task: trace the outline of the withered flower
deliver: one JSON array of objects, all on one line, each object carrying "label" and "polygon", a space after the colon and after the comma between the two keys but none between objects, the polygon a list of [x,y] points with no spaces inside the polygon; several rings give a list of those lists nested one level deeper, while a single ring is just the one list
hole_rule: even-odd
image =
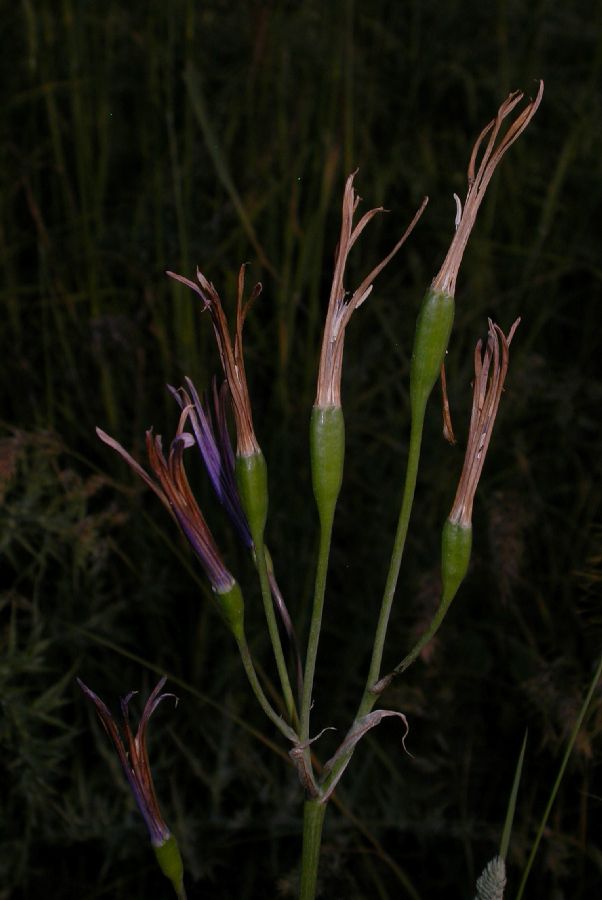
[{"label": "withered flower", "polygon": [[[544,82],[540,80],[537,95],[523,110],[510,126],[496,146],[503,122],[514,110],[523,98],[523,92],[512,92],[500,107],[496,116],[481,132],[473,148],[468,167],[468,189],[463,207],[457,195],[455,197],[457,206],[456,231],[442,266],[432,283],[432,289],[453,295],[455,291],[456,279],[466,245],[475,222],[477,213],[491,178],[497,166],[506,152],[528,126],[539,106],[543,95]],[[477,158],[487,134],[489,138],[476,172]]]},{"label": "withered flower", "polygon": [[203,462],[216,495],[226,511],[243,544],[250,550],[254,546],[247,520],[242,507],[235,474],[235,458],[227,426],[226,408],[228,392],[228,384],[224,380],[219,391],[215,380],[213,382],[213,412],[207,402],[202,401],[191,379],[186,377],[186,388],[176,389],[168,385],[169,390],[183,412],[188,410],[190,424]]},{"label": "withered flower", "polygon": [[161,847],[170,837],[170,832],[161,814],[155,791],[149,762],[147,746],[147,729],[150,718],[159,704],[167,697],[176,698],[172,693],[161,693],[166,681],[166,677],[162,677],[149,697],[145,705],[136,734],[132,733],[129,722],[128,706],[131,699],[137,692],[131,692],[121,699],[121,708],[126,742],[125,744],[115,719],[103,701],[77,677],[77,683],[86,696],[93,702],[100,720],[115,747],[123,770],[137,805],[142,815],[150,835],[152,846]]},{"label": "withered flower", "polygon": [[149,465],[157,480],[153,479],[119,443],[99,428],[95,429],[99,438],[118,453],[141,479],[151,488],[174,517],[201,563],[216,593],[223,596],[235,586],[235,580],[224,564],[214,539],[191,490],[183,463],[183,451],[194,444],[193,436],[183,430],[188,414],[187,408],[181,415],[176,434],[172,442],[166,460],[162,447],[162,436],[153,434],[152,429],[146,432],[146,443]]},{"label": "withered flower", "polygon": [[380,207],[367,211],[354,227],[353,218],[360,200],[353,186],[355,172],[348,177],[344,191],[340,239],[335,256],[335,266],[321,350],[315,407],[322,408],[341,407],[340,391],[345,330],[354,311],[365,301],[372,291],[374,280],[401,247],[413,229],[428,202],[428,198],[424,199],[418,211],[405,232],[389,254],[367,275],[356,290],[351,293],[345,290],[344,283],[345,270],[349,254],[354,244],[370,220],[385,209]]},{"label": "withered flower", "polygon": [[166,272],[170,277],[186,285],[199,295],[211,316],[223,369],[230,391],[233,407],[237,437],[237,455],[245,457],[261,452],[254,432],[251,407],[245,371],[242,338],[244,322],[250,307],[262,291],[262,284],[256,284],[246,302],[244,298],[244,282],[245,264],[239,270],[236,316],[236,324],[233,343],[220,297],[212,283],[208,281],[197,267],[197,276],[198,284],[171,271]]},{"label": "withered flower", "polygon": [[[248,521],[242,506],[235,473],[235,458],[227,426],[228,383],[224,381],[219,389],[213,379],[213,413],[208,402],[201,399],[191,379],[185,377],[187,389],[167,386],[183,412],[188,410],[189,419],[200,454],[214,490],[244,545],[255,555],[255,548]],[[271,560],[268,555],[268,576],[272,597],[293,651],[299,683],[302,679],[300,657],[294,626],[274,573]]]},{"label": "withered flower", "polygon": [[475,378],[473,388],[473,401],[469,434],[463,469],[452,509],[443,527],[441,549],[441,571],[442,589],[440,603],[429,625],[410,652],[391,673],[378,681],[371,689],[376,695],[385,689],[395,675],[405,671],[417,658],[423,649],[436,634],[455,596],[467,573],[470,561],[472,545],[472,511],[475,494],[489,444],[508,368],[509,354],[508,348],[521,319],[517,319],[513,325],[507,338],[498,325],[489,320],[488,340],[483,353],[480,339],[475,348]]},{"label": "withered flower", "polygon": [[448,520],[453,524],[468,527],[471,523],[474,498],[484,463],[501,397],[509,363],[509,346],[521,319],[515,321],[506,337],[500,327],[489,319],[489,326],[487,342],[483,353],[481,339],[476,345],[474,358],[475,374],[473,389],[473,399],[468,439],[463,468],[456,495]]}]

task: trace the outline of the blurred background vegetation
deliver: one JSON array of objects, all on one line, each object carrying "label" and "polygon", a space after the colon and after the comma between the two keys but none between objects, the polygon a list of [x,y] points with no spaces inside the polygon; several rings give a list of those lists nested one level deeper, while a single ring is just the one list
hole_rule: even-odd
[{"label": "blurred background vegetation", "polygon": [[[200,571],[162,508],[93,434],[97,423],[143,459],[144,430],[151,425],[169,440],[178,414],[164,386],[190,376],[204,388],[219,365],[209,325],[193,295],[163,276],[167,267],[191,276],[197,263],[232,307],[237,269],[244,260],[265,289],[247,324],[247,365],[258,433],[270,470],[271,510],[267,536],[280,580],[301,635],[306,624],[317,531],[309,487],[306,435],[345,176],[354,169],[364,209],[383,204],[389,211],[366,231],[350,260],[349,288],[393,245],[425,193],[432,198],[424,218],[349,329],[343,387],[348,447],[316,686],[313,728],[347,728],[361,690],[397,513],[408,438],[408,368],[417,304],[445,254],[473,140],[510,90],[547,82],[543,105],[494,178],[462,267],[447,371],[458,446],[443,443],[437,402],[431,404],[413,522],[385,662],[399,662],[437,602],[439,534],[459,477],[470,399],[472,349],[491,315],[505,330],[521,314],[506,391],[475,509],[475,546],[470,576],[429,652],[382,700],[409,716],[411,759],[401,753],[398,727],[386,723],[358,749],[327,819],[320,881],[324,898],[473,897],[475,878],[496,849],[520,744],[528,727],[529,741],[510,855],[508,898],[513,896],[567,740],[600,652],[601,504],[600,260],[602,7],[601,3],[352,0],[291,2],[19,0],[2,4],[0,254],[2,312],[0,687],[0,898],[168,897],[113,752],[73,679],[77,674],[115,708],[119,696],[137,688],[145,695],[164,672],[181,703],[162,705],[150,728],[150,754],[164,814],[183,845],[191,898],[295,897],[300,834],[300,789],[278,738],[251,701],[234,648],[212,607]],[[602,712],[599,690],[568,767],[527,891],[531,898],[592,898],[602,879],[602,849],[595,839]],[[229,563],[245,588],[253,652],[272,678],[254,575],[191,457],[191,478]],[[315,748],[325,760],[337,741],[329,731]]]}]

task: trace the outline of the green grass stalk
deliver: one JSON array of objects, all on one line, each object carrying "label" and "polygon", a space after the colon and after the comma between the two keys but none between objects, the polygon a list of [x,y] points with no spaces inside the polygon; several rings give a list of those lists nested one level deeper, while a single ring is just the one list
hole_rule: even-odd
[{"label": "green grass stalk", "polygon": [[516,896],[516,900],[522,900],[526,884],[555,800],[563,778],[571,753],[587,712],[596,687],[602,675],[602,656],[601,656],[587,694],[570,736],[557,776],[554,783],[535,838]]},{"label": "green grass stalk", "polygon": [[527,744],[528,733],[526,730],[517,764],[511,792],[508,803],[507,811],[500,844],[499,856],[506,861],[509,846],[516,806],[517,797],[520,783],[526,748]]}]

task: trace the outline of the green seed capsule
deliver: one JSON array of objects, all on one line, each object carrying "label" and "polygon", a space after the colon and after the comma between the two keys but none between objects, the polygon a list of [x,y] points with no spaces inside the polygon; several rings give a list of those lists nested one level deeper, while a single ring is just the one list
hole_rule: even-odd
[{"label": "green seed capsule", "polygon": [[247,456],[238,455],[236,459],[236,478],[242,506],[247,518],[253,540],[257,544],[263,537],[267,518],[268,504],[267,467],[265,459],[261,451]]},{"label": "green seed capsule", "polygon": [[244,601],[241,589],[237,582],[234,582],[233,586],[228,590],[222,593],[216,591],[215,594],[220,610],[225,621],[237,642],[241,641],[244,637]]},{"label": "green seed capsule", "polygon": [[423,413],[429,396],[439,375],[446,351],[453,322],[455,305],[454,297],[450,294],[430,289],[425,296],[417,321],[411,364],[410,391],[412,414],[415,416]]},{"label": "green seed capsule", "polygon": [[442,537],[441,566],[442,578],[442,605],[446,606],[452,601],[466,574],[470,561],[472,541],[472,525],[465,526],[451,522],[448,518],[443,526]]},{"label": "green seed capsule", "polygon": [[338,407],[313,407],[310,424],[310,453],[313,491],[321,520],[327,519],[333,515],[342,483],[345,447],[345,429],[342,408]]},{"label": "green seed capsule", "polygon": [[153,846],[154,851],[159,865],[163,873],[171,882],[178,897],[183,896],[183,874],[184,872],[182,859],[176,839],[172,834],[164,843],[159,846]]}]

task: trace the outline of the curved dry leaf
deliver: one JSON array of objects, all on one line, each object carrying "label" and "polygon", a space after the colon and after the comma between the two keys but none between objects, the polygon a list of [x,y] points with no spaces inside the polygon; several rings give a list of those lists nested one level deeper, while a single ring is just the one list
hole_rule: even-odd
[{"label": "curved dry leaf", "polygon": [[405,740],[409,732],[409,726],[406,716],[401,712],[390,710],[375,710],[356,721],[335,754],[324,766],[324,774],[327,775],[342,758],[344,763],[325,793],[321,797],[322,802],[326,802],[334,791],[338,782],[350,761],[355,747],[368,731],[380,724],[383,718],[392,716],[400,718],[405,726],[405,732],[402,741],[403,749],[410,755],[405,746]]}]

